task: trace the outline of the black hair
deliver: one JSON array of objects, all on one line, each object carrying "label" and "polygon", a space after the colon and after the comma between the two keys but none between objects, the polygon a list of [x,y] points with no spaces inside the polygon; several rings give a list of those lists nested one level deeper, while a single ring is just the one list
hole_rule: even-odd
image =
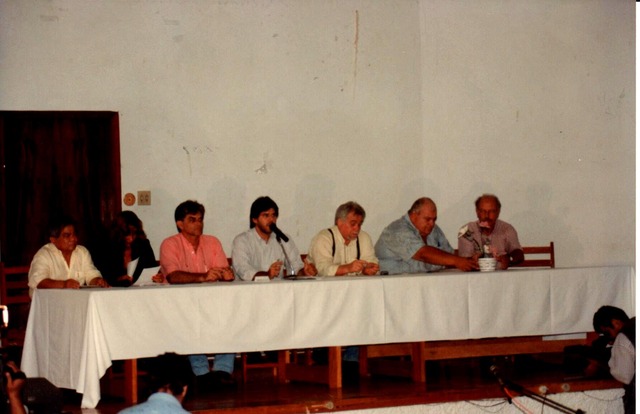
[{"label": "black hair", "polygon": [[[174,218],[176,223],[179,221],[183,221],[185,217],[189,214],[194,214],[201,213],[203,219],[204,218],[205,212],[205,207],[201,204],[196,201],[192,200],[187,200],[178,205],[174,213]],[[181,230],[177,227],[178,233]]]},{"label": "black hair", "polygon": [[76,224],[75,220],[68,216],[64,215],[60,215],[51,219],[48,230],[50,237],[58,238],[65,227],[70,226],[74,226],[75,229]]},{"label": "black hair", "polygon": [[604,327],[613,328],[612,320],[618,320],[624,323],[629,322],[629,318],[625,311],[619,308],[612,306],[601,306],[598,310],[593,317],[593,326],[595,331],[601,334],[603,333],[601,328]]},{"label": "black hair", "polygon": [[254,228],[256,226],[252,219],[257,219],[261,213],[265,212],[271,209],[274,209],[277,218],[279,214],[279,209],[276,203],[269,196],[263,196],[258,198],[252,203],[250,211],[250,228]]},{"label": "black hair", "polygon": [[175,396],[180,395],[183,391],[185,385],[189,385],[194,375],[192,371],[191,366],[186,356],[173,353],[165,353],[157,357],[152,360],[149,369],[149,381],[154,393],[162,388],[167,388]]}]

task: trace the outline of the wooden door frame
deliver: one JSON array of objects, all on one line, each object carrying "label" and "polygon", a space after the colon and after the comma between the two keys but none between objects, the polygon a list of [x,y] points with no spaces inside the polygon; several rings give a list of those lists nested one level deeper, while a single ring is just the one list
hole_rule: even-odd
[{"label": "wooden door frame", "polygon": [[[109,130],[103,134],[95,134],[84,138],[91,156],[95,158],[91,162],[89,169],[99,182],[91,182],[87,187],[91,193],[87,197],[92,200],[85,200],[92,203],[90,207],[92,217],[74,217],[81,229],[87,229],[87,237],[94,237],[102,225],[110,222],[121,209],[121,190],[119,113],[111,111],[0,111],[0,256],[0,260],[13,265],[29,264],[30,260],[28,256],[34,254],[33,247],[12,247],[9,255],[6,243],[11,242],[8,231],[13,233],[14,229],[8,230],[7,220],[11,220],[9,206],[12,201],[12,194],[7,194],[8,188],[7,175],[17,175],[4,169],[8,157],[16,157],[20,155],[7,153],[6,140],[11,139],[7,135],[10,128],[16,128],[19,122],[34,122],[38,120],[54,119],[89,124],[90,120],[105,124]],[[47,207],[36,207],[38,214]],[[96,143],[90,139],[101,139]],[[42,211],[44,216],[49,211]],[[43,245],[47,240],[41,240]],[[16,250],[23,253],[16,254]],[[24,249],[30,250],[27,254]],[[91,128],[96,128],[92,123]],[[32,219],[28,217],[24,221]]]}]

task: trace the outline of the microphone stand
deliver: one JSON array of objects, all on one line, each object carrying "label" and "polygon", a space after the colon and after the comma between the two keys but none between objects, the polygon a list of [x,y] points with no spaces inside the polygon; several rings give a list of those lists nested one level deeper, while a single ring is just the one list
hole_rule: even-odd
[{"label": "microphone stand", "polygon": [[285,274],[284,278],[292,278],[296,276],[295,273],[295,269],[292,268],[291,262],[287,254],[282,241],[280,237],[276,236],[277,241],[279,244],[283,252],[284,256]]},{"label": "microphone stand", "polygon": [[539,402],[544,406],[548,406],[555,409],[560,412],[570,414],[585,414],[585,412],[580,409],[574,410],[544,396],[529,390],[524,387],[509,380],[503,380],[494,365],[490,369],[500,384],[502,390],[508,397],[509,404],[511,403],[511,399],[506,391],[508,388],[520,394]]}]

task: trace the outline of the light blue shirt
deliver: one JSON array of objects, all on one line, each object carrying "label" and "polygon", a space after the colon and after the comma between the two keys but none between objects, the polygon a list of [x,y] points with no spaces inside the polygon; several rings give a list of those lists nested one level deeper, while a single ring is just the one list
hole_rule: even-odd
[{"label": "light blue shirt", "polygon": [[163,392],[156,392],[150,396],[146,402],[124,409],[118,413],[121,414],[140,414],[144,413],[161,414],[167,414],[190,413],[184,409],[179,401],[171,394]]},{"label": "light blue shirt", "polygon": [[[444,268],[444,266],[431,264],[412,259],[416,252],[425,245],[418,230],[413,224],[407,213],[404,216],[388,225],[382,232],[375,246],[375,252],[378,257],[381,271],[386,271],[390,274],[419,273],[433,272]],[[436,224],[427,238],[427,245],[433,247],[438,248],[452,254],[454,250],[441,230]]]},{"label": "light blue shirt", "polygon": [[[233,242],[232,259],[235,274],[241,279],[250,282],[258,271],[268,271],[271,264],[278,260],[283,261],[283,270],[287,263],[284,252],[286,252],[286,256],[291,262],[291,266],[295,275],[304,265],[299,252],[292,238],[288,234],[289,241],[281,244],[277,241],[275,233],[272,232],[267,242],[259,236],[255,227],[237,235]],[[282,271],[280,277],[284,276]]]}]

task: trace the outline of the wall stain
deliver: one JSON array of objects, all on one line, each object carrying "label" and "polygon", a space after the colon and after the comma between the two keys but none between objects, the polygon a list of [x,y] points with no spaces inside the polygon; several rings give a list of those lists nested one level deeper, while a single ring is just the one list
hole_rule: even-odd
[{"label": "wall stain", "polygon": [[253,171],[257,174],[267,174],[268,172],[267,161],[268,153],[264,153],[263,156],[263,164],[257,169]]},{"label": "wall stain", "polygon": [[57,22],[59,21],[59,17],[54,15],[40,15],[40,20],[44,22]]},{"label": "wall stain", "polygon": [[191,157],[189,149],[185,146],[182,146],[183,149],[187,155],[187,162],[189,170],[189,177],[192,177],[192,172]]},{"label": "wall stain", "polygon": [[357,81],[358,59],[359,37],[359,11],[355,9],[355,22],[354,45],[354,56],[353,79],[353,98],[355,101]]}]

